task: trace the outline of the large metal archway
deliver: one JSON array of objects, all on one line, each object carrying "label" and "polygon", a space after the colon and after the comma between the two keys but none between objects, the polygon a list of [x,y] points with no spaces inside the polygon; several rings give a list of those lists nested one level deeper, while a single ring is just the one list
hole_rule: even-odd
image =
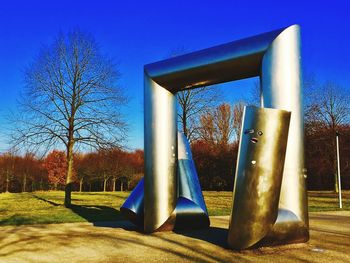
[{"label": "large metal archway", "polygon": [[[298,24],[289,27],[237,41],[146,65],[144,69],[144,117],[145,155],[144,201],[144,232],[150,232],[173,228],[176,217],[175,211],[178,197],[178,146],[177,131],[176,92],[184,89],[188,89],[252,77],[259,76],[261,83],[261,107],[291,112],[290,123],[288,118],[287,127],[288,139],[285,154],[281,154],[283,176],[282,182],[274,194],[277,195],[278,207],[275,211],[264,211],[273,214],[263,222],[252,222],[252,225],[260,224],[263,231],[258,236],[247,238],[243,241],[228,239],[230,246],[234,248],[247,248],[259,242],[278,243],[308,241],[308,222],[307,199],[305,186],[303,113],[301,64],[300,51],[300,34]],[[258,209],[264,205],[257,200],[250,199],[240,204],[248,209]],[[235,201],[231,218],[230,233],[234,231],[234,223],[240,221],[234,220],[236,202]],[[245,158],[239,151],[239,159]],[[270,157],[278,152],[270,151]],[[257,231],[253,226],[249,231]],[[254,113],[248,113],[254,119]],[[270,175],[270,180],[276,180]],[[245,208],[240,208],[240,214]],[[234,194],[238,195],[236,188]],[[240,233],[244,236],[248,233]],[[260,114],[258,109],[256,114]]]}]

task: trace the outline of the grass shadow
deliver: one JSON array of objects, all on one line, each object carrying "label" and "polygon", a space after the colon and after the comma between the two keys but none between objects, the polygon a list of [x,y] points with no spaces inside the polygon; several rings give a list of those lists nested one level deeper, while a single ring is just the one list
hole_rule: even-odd
[{"label": "grass shadow", "polygon": [[43,198],[33,194],[32,196],[37,199],[45,202],[50,204],[51,205],[56,206],[60,206],[60,204],[54,202]]},{"label": "grass shadow", "polygon": [[24,217],[20,215],[16,214],[8,218],[1,220],[0,221],[0,226],[11,225],[18,225],[16,226],[23,225],[32,224],[33,222],[34,221],[30,218]]}]

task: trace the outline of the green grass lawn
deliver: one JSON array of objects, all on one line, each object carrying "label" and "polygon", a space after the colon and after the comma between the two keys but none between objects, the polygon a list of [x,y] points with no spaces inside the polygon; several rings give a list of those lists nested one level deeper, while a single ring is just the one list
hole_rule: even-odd
[{"label": "green grass lawn", "polygon": [[[0,225],[42,224],[51,223],[84,222],[114,221],[123,219],[119,209],[130,192],[112,192],[72,193],[72,202],[74,205],[70,209],[63,207],[63,201],[64,191],[51,191],[49,192],[17,193],[0,193]],[[229,215],[231,210],[232,192],[203,191],[205,201],[210,215]],[[309,212],[339,210],[338,205],[338,199],[336,194],[332,192],[309,192]],[[350,191],[344,191],[343,196],[343,208],[350,211]]]}]

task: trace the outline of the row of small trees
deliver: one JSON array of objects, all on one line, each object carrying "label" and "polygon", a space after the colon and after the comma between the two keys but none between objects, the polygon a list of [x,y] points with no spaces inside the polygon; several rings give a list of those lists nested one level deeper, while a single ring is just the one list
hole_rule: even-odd
[{"label": "row of small trees", "polygon": [[[87,153],[74,154],[74,163],[72,179],[73,181],[73,190],[80,191],[106,191],[127,190],[134,187],[137,182],[143,175],[143,151],[139,150],[132,152],[123,151],[117,148],[106,151],[102,151]],[[57,150],[53,150],[43,159],[36,158],[33,154],[28,153],[23,156],[6,153],[0,156],[0,192],[17,192],[55,190],[60,190],[64,189],[66,177],[67,165],[67,158],[65,152]]]}]

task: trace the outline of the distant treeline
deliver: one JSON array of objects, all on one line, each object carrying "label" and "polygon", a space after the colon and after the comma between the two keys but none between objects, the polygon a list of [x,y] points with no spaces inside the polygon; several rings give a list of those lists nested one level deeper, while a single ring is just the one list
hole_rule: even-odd
[{"label": "distant treeline", "polygon": [[[87,153],[74,154],[74,181],[73,190],[78,191],[111,191],[132,189],[143,176],[143,150],[138,150],[129,152],[118,149],[111,149],[109,150]],[[53,150],[43,159],[38,159],[32,154],[26,154],[23,156],[14,155],[10,153],[5,153],[0,156],[0,192],[7,192],[43,191],[52,190],[63,190],[65,185],[67,161],[66,155],[63,151]]]},{"label": "distant treeline", "polygon": [[[192,151],[201,184],[203,190],[220,190],[231,191],[233,187],[238,147],[238,139],[229,140],[228,131],[221,127],[226,127],[223,122],[230,122],[232,107],[224,103],[215,109],[215,115],[208,112],[201,119],[201,131],[196,139],[191,142]],[[104,191],[131,190],[144,175],[144,162],[142,149],[130,152],[119,149],[112,149],[87,153],[78,153],[74,155],[74,191]],[[314,119],[314,121],[306,121],[305,130],[305,151],[307,174],[307,185],[309,190],[334,190],[337,166],[336,164],[335,132],[339,133],[340,147],[342,187],[350,190],[350,125],[339,125],[336,131],[328,128],[324,123]],[[20,192],[29,191],[64,190],[67,160],[64,151],[53,150],[43,159],[39,159],[32,154],[28,153],[23,156],[7,153],[0,155],[0,192]],[[228,118],[219,117],[220,113]],[[239,134],[235,134],[237,139]]]}]

